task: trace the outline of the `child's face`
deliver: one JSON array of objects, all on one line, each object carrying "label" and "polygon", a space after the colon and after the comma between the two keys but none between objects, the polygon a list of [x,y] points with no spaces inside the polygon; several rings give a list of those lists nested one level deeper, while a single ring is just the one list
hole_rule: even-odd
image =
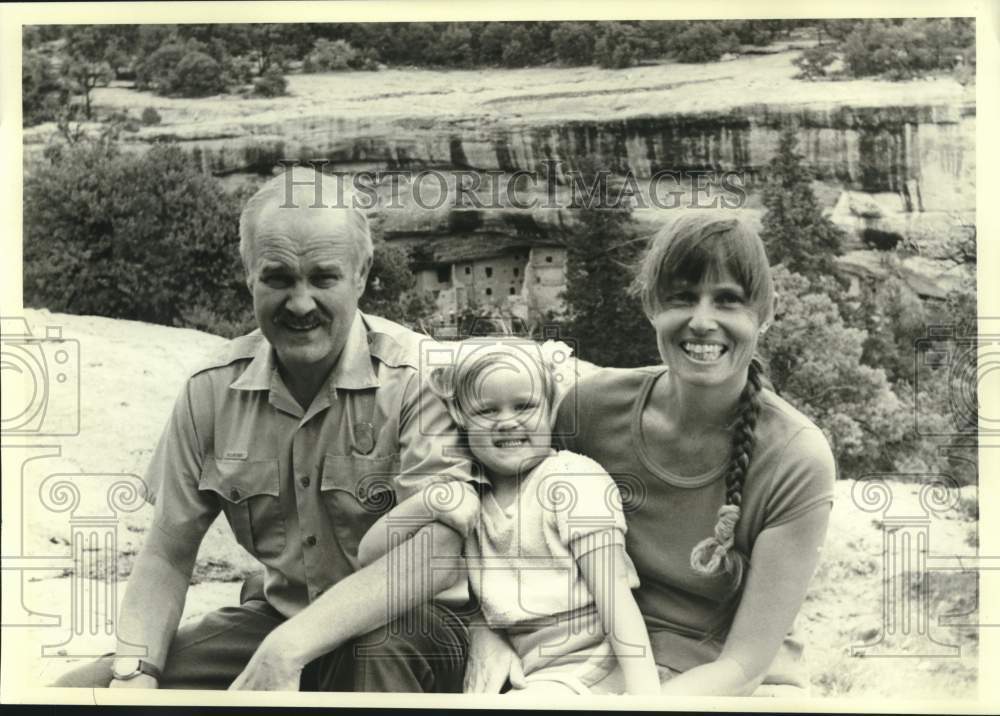
[{"label": "child's face", "polygon": [[499,364],[483,370],[466,405],[469,444],[472,452],[491,477],[508,477],[525,473],[550,452],[551,441],[549,418],[550,407],[546,399],[543,382],[538,372],[519,369],[509,365]]}]

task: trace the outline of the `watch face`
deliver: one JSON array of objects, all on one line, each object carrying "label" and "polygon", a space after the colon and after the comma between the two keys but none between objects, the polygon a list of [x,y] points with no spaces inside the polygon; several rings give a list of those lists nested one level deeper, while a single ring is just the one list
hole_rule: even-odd
[{"label": "watch face", "polygon": [[113,675],[117,678],[129,678],[136,675],[139,671],[140,663],[139,659],[134,657],[123,657],[121,658],[116,658],[113,664]]}]

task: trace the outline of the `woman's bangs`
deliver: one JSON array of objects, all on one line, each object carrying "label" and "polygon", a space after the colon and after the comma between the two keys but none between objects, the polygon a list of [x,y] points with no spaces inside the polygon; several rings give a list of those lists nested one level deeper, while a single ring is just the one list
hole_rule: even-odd
[{"label": "woman's bangs", "polygon": [[658,301],[662,302],[675,286],[682,285],[696,286],[705,281],[717,281],[727,274],[741,286],[748,297],[755,301],[760,287],[758,260],[753,254],[753,243],[738,230],[726,229],[694,238],[688,241],[675,241],[663,257],[656,294]]}]

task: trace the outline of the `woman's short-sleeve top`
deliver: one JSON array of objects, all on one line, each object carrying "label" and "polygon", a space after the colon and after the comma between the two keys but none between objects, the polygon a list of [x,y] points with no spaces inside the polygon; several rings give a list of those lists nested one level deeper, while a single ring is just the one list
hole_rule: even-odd
[{"label": "woman's short-sleeve top", "polygon": [[[645,619],[658,663],[681,672],[716,659],[721,650],[721,641],[705,637],[717,630],[720,609],[728,594],[726,577],[703,577],[690,568],[690,554],[695,544],[712,534],[718,509],[724,503],[726,455],[721,455],[718,468],[696,476],[673,474],[668,464],[655,463],[647,450],[639,419],[655,382],[668,370],[662,367],[643,369],[602,369],[584,378],[559,406],[555,439],[569,449],[595,459],[616,480],[622,492],[628,529],[626,547],[642,583],[635,596]],[[742,513],[735,532],[735,545],[749,557],[757,536],[764,530],[790,521],[811,510],[832,504],[836,467],[825,435],[806,417],[773,392],[765,389],[760,394],[761,409],[755,432],[755,444],[742,495]],[[806,684],[801,662],[801,644],[793,632],[786,639],[764,683]]]}]

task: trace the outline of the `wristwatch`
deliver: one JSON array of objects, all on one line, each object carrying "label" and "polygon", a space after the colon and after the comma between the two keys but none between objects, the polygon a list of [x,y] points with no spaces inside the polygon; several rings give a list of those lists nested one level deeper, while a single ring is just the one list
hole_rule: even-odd
[{"label": "wristwatch", "polygon": [[150,663],[136,657],[119,657],[114,659],[112,667],[112,674],[114,679],[119,680],[131,680],[143,674],[150,675],[158,681],[162,678],[162,673],[159,668]]}]

